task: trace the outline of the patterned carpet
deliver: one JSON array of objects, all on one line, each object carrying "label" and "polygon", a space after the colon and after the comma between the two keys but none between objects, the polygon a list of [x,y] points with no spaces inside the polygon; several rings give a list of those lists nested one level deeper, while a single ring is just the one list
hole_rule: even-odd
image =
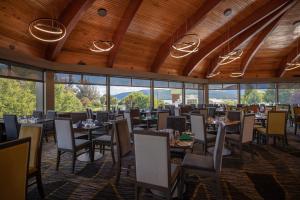
[{"label": "patterned carpet", "polygon": [[[288,138],[289,142],[289,146],[285,147],[269,145],[253,145],[255,155],[253,160],[251,154],[246,151],[243,155],[242,161],[239,155],[235,154],[228,157],[224,157],[221,179],[222,191],[224,199],[268,199],[272,200],[281,199],[300,199],[300,135],[296,136],[289,134]],[[55,171],[56,155],[56,146],[51,139],[48,143],[44,142],[42,160],[42,172],[44,188],[46,195],[46,199],[107,199],[111,200],[116,199],[134,199],[134,193],[135,171],[133,167],[128,176],[124,173],[122,173],[119,185],[115,185],[115,174],[111,159],[110,152],[106,153],[103,158],[92,163],[77,161],[75,174],[71,174],[71,155],[64,154],[61,159],[61,163],[59,171]],[[214,181],[196,176],[189,176],[187,182],[184,199],[215,199],[216,197]],[[28,199],[40,199],[35,185],[29,188]],[[145,191],[142,199],[158,199],[149,191]],[[173,162],[181,162],[177,158]]]}]

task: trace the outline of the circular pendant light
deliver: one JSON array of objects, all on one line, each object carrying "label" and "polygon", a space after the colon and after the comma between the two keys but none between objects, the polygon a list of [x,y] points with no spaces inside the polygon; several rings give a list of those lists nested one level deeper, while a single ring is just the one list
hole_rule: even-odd
[{"label": "circular pendant light", "polygon": [[198,51],[198,48],[200,44],[200,39],[198,35],[196,34],[185,34],[180,40],[179,42],[174,43],[171,47],[170,55],[174,58],[182,58],[187,56],[193,53]]},{"label": "circular pendant light", "polygon": [[241,58],[242,54],[243,54],[243,50],[239,49],[232,51],[229,53],[223,56],[219,56],[220,62],[219,60],[219,65],[225,65],[230,63],[240,58]]},{"label": "circular pendant light", "polygon": [[241,77],[245,74],[242,72],[234,72],[232,73],[231,73],[230,77],[236,78]]},{"label": "circular pendant light", "polygon": [[64,25],[58,21],[54,19],[48,18],[42,18],[32,21],[29,25],[29,29],[28,27],[29,33],[36,39],[45,42],[50,42],[48,43],[55,42],[56,42],[64,38],[66,34],[66,29]]},{"label": "circular pendant light", "polygon": [[295,69],[300,68],[300,62],[295,62],[293,63],[287,63],[287,68],[286,66],[285,71],[290,71]]},{"label": "circular pendant light", "polygon": [[220,71],[216,73],[212,73],[206,76],[208,78],[212,78],[219,75],[221,72]]},{"label": "circular pendant light", "polygon": [[90,46],[90,50],[97,53],[103,52],[107,52],[111,50],[114,46],[114,45],[112,41],[108,41],[98,40],[97,41],[93,41],[92,46],[91,48]]}]

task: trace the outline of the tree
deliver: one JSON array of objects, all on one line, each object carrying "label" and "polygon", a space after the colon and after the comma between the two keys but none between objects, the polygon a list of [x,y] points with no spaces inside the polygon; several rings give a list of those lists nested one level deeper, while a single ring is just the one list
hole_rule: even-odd
[{"label": "tree", "polygon": [[31,115],[32,113],[36,108],[35,82],[27,81],[23,81],[11,79],[8,79],[0,78],[0,115],[7,114],[15,114],[20,116],[25,115]]},{"label": "tree", "polygon": [[270,89],[266,90],[266,91],[263,96],[263,101],[266,103],[274,103],[275,101],[275,90],[273,89]]},{"label": "tree", "polygon": [[119,105],[124,104],[126,107],[126,109],[133,108],[133,107],[137,107],[141,109],[146,109],[150,107],[150,97],[146,95],[141,92],[133,92],[131,93],[120,101],[119,104]]},{"label": "tree", "polygon": [[76,95],[73,90],[69,87],[65,87],[65,85],[60,84],[56,84],[55,87],[55,110],[57,111],[70,112],[79,111],[83,111],[84,109],[84,108],[81,102],[76,96]]},{"label": "tree", "polygon": [[263,94],[258,92],[257,90],[250,89],[246,89],[244,94],[241,99],[241,102],[244,104],[254,104],[261,103],[263,98]]}]

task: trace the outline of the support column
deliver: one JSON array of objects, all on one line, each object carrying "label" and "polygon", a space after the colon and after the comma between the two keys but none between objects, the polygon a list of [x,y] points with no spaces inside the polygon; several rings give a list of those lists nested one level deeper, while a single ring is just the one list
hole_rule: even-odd
[{"label": "support column", "polygon": [[275,86],[275,104],[278,104],[279,102],[279,94],[278,87],[278,83],[276,83]]},{"label": "support column", "polygon": [[150,109],[154,109],[154,81],[152,80],[150,80]]},{"label": "support column", "polygon": [[110,78],[108,75],[106,78],[106,110],[109,111],[111,110],[110,105],[111,107],[110,102]]},{"label": "support column", "polygon": [[45,71],[47,72],[44,72],[44,112],[46,113],[47,110],[55,110],[55,94],[54,77],[54,72],[49,71]]},{"label": "support column", "polygon": [[237,84],[237,85],[238,99],[237,104],[240,104],[241,103],[240,99],[241,100],[240,96],[241,98],[240,93],[240,84]]},{"label": "support column", "polygon": [[186,104],[185,99],[185,83],[183,83],[182,92],[182,104],[185,105]]},{"label": "support column", "polygon": [[204,96],[205,104],[209,104],[209,96],[208,93],[209,95],[208,88],[208,84],[205,84],[204,87]]}]

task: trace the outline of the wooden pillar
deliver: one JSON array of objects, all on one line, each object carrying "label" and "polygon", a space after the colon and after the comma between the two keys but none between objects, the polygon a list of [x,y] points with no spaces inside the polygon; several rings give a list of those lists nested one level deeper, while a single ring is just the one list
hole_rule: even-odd
[{"label": "wooden pillar", "polygon": [[152,80],[150,80],[150,110],[153,109],[154,109],[154,81]]},{"label": "wooden pillar", "polygon": [[185,105],[186,104],[185,99],[185,83],[183,83],[182,86],[182,104]]},{"label": "wooden pillar", "polygon": [[240,93],[241,95],[240,90],[240,84],[237,84],[237,90],[238,94],[236,95],[238,95],[238,99],[237,104],[241,104],[241,100],[240,96],[241,98]]},{"label": "wooden pillar", "polygon": [[48,71],[47,70],[44,74],[44,108],[44,112],[46,112],[48,110],[55,110],[55,94],[54,77],[54,72]]},{"label": "wooden pillar", "polygon": [[106,78],[106,110],[109,111],[111,110],[110,106],[111,108],[110,101],[110,78],[108,75]]},{"label": "wooden pillar", "polygon": [[204,87],[204,96],[205,104],[209,104],[209,96],[208,93],[209,95],[208,88],[208,84],[205,84]]}]

